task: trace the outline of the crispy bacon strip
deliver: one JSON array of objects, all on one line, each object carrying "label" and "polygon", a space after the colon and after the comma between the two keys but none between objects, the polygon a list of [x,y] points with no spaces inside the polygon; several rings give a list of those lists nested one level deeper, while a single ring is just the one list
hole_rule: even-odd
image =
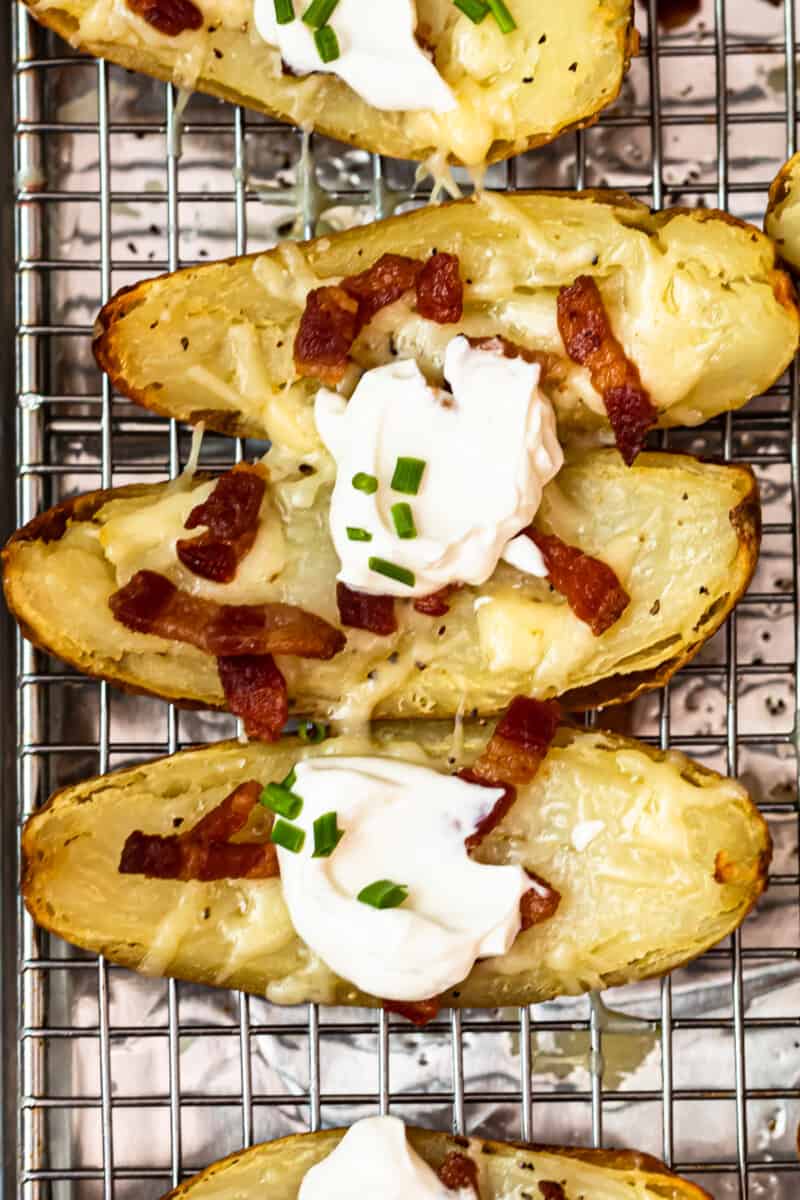
[{"label": "crispy bacon strip", "polygon": [[351,589],[342,582],[337,582],[337,602],[341,621],[344,626],[365,630],[381,636],[387,636],[395,632],[397,628],[393,596],[367,594]]},{"label": "crispy bacon strip", "polygon": [[134,831],[127,838],[122,851],[118,871],[124,874],[141,874],[149,878],[208,881],[226,878],[266,878],[279,874],[276,847],[271,843],[231,843],[230,838],[244,828],[261,794],[261,784],[252,780],[241,784],[191,829],[182,833],[163,836]]},{"label": "crispy bacon strip", "polygon": [[323,619],[296,606],[279,603],[255,605],[224,605],[182,592],[164,576],[148,570],[136,572],[130,581],[109,598],[109,605],[115,618],[132,630],[190,644],[216,657],[225,656],[285,654],[328,660],[341,650],[345,642],[343,634]]},{"label": "crispy bacon strip", "polygon": [[265,741],[274,741],[278,739],[288,718],[288,694],[285,680],[271,655],[245,655],[234,657],[222,656],[217,659],[218,671],[229,711],[243,720],[246,734],[252,738]]},{"label": "crispy bacon strip", "polygon": [[631,465],[642,448],[648,431],[656,424],[658,413],[643,385],[636,365],[628,359],[621,345],[614,335],[597,284],[590,276],[579,276],[572,285],[561,289],[557,301],[558,327],[568,355],[575,362],[588,368],[594,387],[602,396],[620,453],[627,465]]},{"label": "crispy bacon strip", "polygon": [[617,622],[630,603],[630,598],[611,567],[595,557],[585,554],[578,548],[567,544],[555,535],[543,534],[530,526],[524,532],[535,544],[542,554],[551,585],[565,597],[574,614],[589,626],[595,636],[600,636]]},{"label": "crispy bacon strip", "polygon": [[439,1178],[447,1189],[452,1190],[470,1189],[474,1192],[476,1197],[480,1198],[477,1163],[467,1155],[452,1151],[447,1154],[438,1171]]},{"label": "crispy bacon strip", "polygon": [[441,1007],[441,1000],[438,996],[418,1002],[409,1002],[382,1000],[382,1007],[388,1013],[393,1013],[404,1017],[417,1026],[422,1026],[428,1023],[436,1017]]},{"label": "crispy bacon strip", "polygon": [[251,549],[257,535],[261,505],[263,500],[266,484],[262,468],[241,463],[219,478],[213,490],[205,501],[191,510],[184,527],[189,530],[205,525],[206,530],[197,538],[177,540],[176,546],[177,556],[184,566],[198,576],[220,583],[230,582],[235,576],[238,565]]},{"label": "crispy bacon strip", "polygon": [[359,318],[362,326],[366,324],[383,308],[395,302],[415,286],[423,265],[419,260],[397,254],[385,253],[372,266],[359,274],[342,279],[341,287],[359,303]]},{"label": "crispy bacon strip", "polygon": [[463,284],[460,277],[460,264],[457,256],[445,253],[435,253],[425,263],[416,281],[417,309],[421,316],[441,324],[449,324],[459,322],[463,314]]},{"label": "crispy bacon strip", "polygon": [[190,0],[126,0],[130,10],[164,35],[175,37],[188,30],[196,31],[202,27],[203,15],[199,8]]},{"label": "crispy bacon strip", "polygon": [[525,872],[535,885],[523,895],[520,902],[521,928],[524,931],[552,917],[557,910],[561,899],[561,894],[546,881],[535,873],[529,870]]},{"label": "crispy bacon strip", "polygon": [[298,375],[314,377],[331,386],[338,384],[344,376],[351,348],[361,328],[358,302],[340,286],[325,286],[309,292],[294,344],[294,363]]},{"label": "crispy bacon strip", "polygon": [[[514,698],[498,724],[488,744],[470,770],[476,781],[493,786],[524,785],[533,779],[552,742],[560,721],[560,708],[556,701],[540,701],[530,698],[519,696]],[[503,812],[496,822],[503,818]]]},{"label": "crispy bacon strip", "polygon": [[461,584],[450,584],[428,595],[416,598],[413,605],[415,610],[423,614],[431,616],[442,616],[448,613],[450,608],[450,596],[461,588]]}]

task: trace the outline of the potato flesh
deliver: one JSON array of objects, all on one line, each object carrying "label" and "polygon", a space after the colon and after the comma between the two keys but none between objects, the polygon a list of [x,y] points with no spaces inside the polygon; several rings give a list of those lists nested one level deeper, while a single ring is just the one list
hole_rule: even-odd
[{"label": "potato flesh", "polygon": [[[753,479],[742,469],[704,464],[683,456],[644,454],[633,469],[625,468],[615,451],[590,451],[571,460],[544,493],[540,524],[612,565],[632,600],[619,622],[596,638],[547,583],[503,565],[481,589],[465,588],[454,597],[448,616],[436,619],[415,613],[408,602],[397,602],[400,630],[387,638],[349,629],[346,649],[329,662],[280,658],[295,711],[334,717],[352,730],[372,716],[392,717],[500,712],[516,693],[553,696],[624,673],[656,668],[704,638],[746,583],[752,564],[752,548],[742,544],[729,514],[750,494]],[[118,582],[102,551],[97,524],[74,522],[60,541],[16,543],[5,584],[15,614],[34,630],[49,631],[48,645],[87,672],[113,674],[162,695],[221,705],[224,700],[214,660],[194,648],[131,632],[112,618],[107,601]],[[285,567],[262,597],[295,603],[336,623],[335,577],[338,564],[327,527],[328,485],[322,486],[310,508],[293,503],[295,484],[287,481],[274,488],[284,518]]]},{"label": "potato flesh", "polygon": [[665,426],[701,423],[765,390],[787,366],[797,347],[798,321],[785,276],[774,269],[775,248],[760,232],[719,215],[677,212],[653,216],[641,206],[597,202],[594,198],[529,194],[511,197],[487,193],[481,201],[421,210],[396,219],[303,245],[286,244],[265,254],[189,270],[149,282],[120,303],[123,314],[106,337],[102,352],[121,391],[184,420],[205,409],[241,415],[246,431],[268,437],[294,455],[321,453],[310,407],[318,384],[294,379],[292,345],[309,288],[363,269],[386,251],[425,258],[434,247],[459,255],[466,285],[464,321],[444,327],[416,318],[402,302],[383,312],[358,340],[355,355],[365,367],[391,360],[392,352],[417,359],[430,378],[440,379],[445,344],[460,328],[475,336],[500,333],[517,342],[561,357],[558,369],[543,384],[556,409],[562,432],[607,427],[603,402],[590,383],[588,372],[566,360],[556,321],[556,292],[583,272],[597,279],[615,332],[639,371]]},{"label": "potato flesh", "polygon": [[[738,925],[758,892],[768,840],[764,824],[740,785],[699,769],[676,752],[660,757],[634,743],[597,732],[562,731],[533,783],[520,789],[511,813],[483,844],[479,853],[484,862],[520,862],[552,883],[563,895],[555,917],[519,935],[507,956],[482,961],[446,1001],[462,1007],[525,1003],[657,974],[700,953]],[[189,827],[244,779],[280,780],[300,755],[384,753],[446,770],[472,761],[489,734],[468,730],[462,744],[441,726],[377,727],[374,742],[363,736],[341,736],[304,750],[294,738],[275,745],[227,743],[182,754],[67,790],[30,822],[25,835],[25,900],[38,920],[75,943],[144,972],[242,988],[277,1002],[372,1003],[350,984],[334,975],[294,934],[282,897],[280,880],[178,883],[117,874],[123,842],[134,827],[150,833],[172,833],[178,818]],[[714,879],[715,857],[722,849],[743,869],[739,882],[720,885]],[[265,836],[263,811],[253,819],[251,836]]]},{"label": "potato flesh", "polygon": [[770,189],[769,205],[765,221],[765,230],[776,243],[780,257],[796,271],[800,271],[800,154],[796,154],[786,163],[779,173]]},{"label": "potato flesh", "polygon": [[556,11],[522,0],[515,6],[518,33],[505,38],[493,21],[474,26],[446,0],[416,0],[420,28],[435,46],[435,63],[455,94],[457,109],[445,115],[428,111],[397,113],[374,110],[336,77],[317,75],[304,80],[282,75],[279,52],[246,32],[254,10],[250,0],[195,0],[207,16],[203,29],[174,38],[163,36],[129,12],[122,0],[30,0],[34,12],[69,24],[73,37],[93,53],[201,90],[207,90],[251,107],[265,109],[298,126],[319,128],[333,137],[401,158],[426,158],[435,151],[475,165],[554,138],[559,131],[593,115],[617,96],[626,65],[631,7],[629,0],[566,0]]},{"label": "potato flesh", "polygon": [[[457,1140],[441,1133],[409,1127],[407,1135],[416,1151],[436,1170],[449,1152],[468,1153],[477,1164],[481,1200],[506,1200],[513,1196],[539,1196],[538,1181],[562,1182],[568,1197],[584,1197],[588,1200],[709,1200],[707,1194],[692,1184],[666,1172],[656,1161],[627,1152],[608,1153],[585,1151],[560,1152],[555,1148],[520,1148],[483,1139]],[[233,1195],[249,1200],[261,1195],[271,1200],[296,1200],[303,1177],[311,1167],[329,1155],[343,1136],[344,1130],[328,1130],[319,1134],[295,1136],[255,1147],[218,1164],[182,1186],[180,1195],[191,1194],[191,1200],[228,1200]]]}]

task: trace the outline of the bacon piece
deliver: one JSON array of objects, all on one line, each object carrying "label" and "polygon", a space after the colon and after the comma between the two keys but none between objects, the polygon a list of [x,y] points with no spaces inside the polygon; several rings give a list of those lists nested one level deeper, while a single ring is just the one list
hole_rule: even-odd
[{"label": "bacon piece", "polygon": [[460,590],[461,584],[450,584],[430,594],[416,598],[413,606],[415,610],[425,615],[434,616],[442,616],[448,613],[450,608],[449,600],[452,594]]},{"label": "bacon piece", "polygon": [[540,701],[530,698],[519,696],[514,698],[498,724],[488,744],[470,770],[476,782],[501,786],[525,784],[532,780],[548,750],[560,722],[560,708],[556,701]]},{"label": "bacon piece", "polygon": [[611,567],[595,557],[585,554],[578,548],[567,544],[555,535],[543,534],[531,526],[523,531],[534,543],[542,553],[550,582],[554,588],[564,596],[575,615],[589,626],[596,637],[602,635],[620,618],[630,602],[630,598]]},{"label": "bacon piece", "polygon": [[197,538],[177,540],[176,552],[179,559],[190,571],[203,578],[222,583],[230,582],[235,576],[238,565],[251,549],[257,535],[260,511],[266,485],[262,468],[242,463],[219,478],[213,490],[205,501],[192,509],[185,523],[185,528],[190,530],[204,525],[207,530]]},{"label": "bacon piece", "polygon": [[395,302],[405,293],[414,287],[424,264],[420,261],[403,255],[385,253],[369,268],[357,275],[349,276],[342,280],[341,287],[353,298],[358,301],[361,326],[366,324],[383,308]]},{"label": "bacon piece", "polygon": [[331,386],[338,384],[344,376],[351,348],[361,328],[358,302],[341,287],[325,286],[309,292],[294,344],[294,362],[298,375],[314,377]]},{"label": "bacon piece", "polygon": [[473,348],[499,354],[508,359],[522,358],[526,362],[539,365],[541,369],[541,376],[545,376],[552,368],[557,360],[556,356],[545,351],[534,350],[521,346],[499,334],[494,336],[471,337],[467,339]]},{"label": "bacon piece", "polygon": [[203,15],[199,8],[190,0],[127,0],[129,9],[159,32],[170,37],[175,37],[188,30],[196,31],[203,26]]},{"label": "bacon piece", "polygon": [[445,253],[435,253],[425,263],[416,281],[417,309],[421,316],[441,324],[447,324],[459,322],[463,314],[463,284],[460,277],[460,264],[457,256]]},{"label": "bacon piece", "polygon": [[570,286],[559,290],[557,302],[558,327],[568,355],[575,362],[589,369],[593,385],[603,398],[619,451],[627,465],[631,465],[642,448],[648,430],[656,424],[658,413],[643,385],[636,365],[628,359],[621,345],[614,335],[597,285],[592,277],[582,275]]},{"label": "bacon piece", "polygon": [[383,636],[387,636],[397,631],[397,626],[394,608],[394,600],[392,596],[367,594],[351,589],[342,582],[337,582],[337,602],[341,621],[343,625],[368,631]]},{"label": "bacon piece", "polygon": [[558,909],[561,899],[561,894],[546,881],[530,870],[526,870],[526,874],[537,885],[522,895],[520,902],[521,927],[523,931],[552,917]]},{"label": "bacon piece", "polygon": [[465,847],[469,853],[479,846],[482,842],[502,820],[511,808],[516,798],[516,788],[512,785],[507,785],[501,782],[491,782],[472,769],[463,769],[457,773],[458,777],[466,782],[486,787],[502,788],[503,792],[502,796],[497,800],[492,809],[465,840]]},{"label": "bacon piece", "polygon": [[345,639],[341,632],[319,617],[295,606],[279,603],[255,605],[224,605],[179,591],[165,576],[144,569],[136,573],[126,585],[110,596],[109,605],[115,618],[132,630],[186,643],[215,656],[287,654],[313,658],[329,659],[342,649]]},{"label": "bacon piece", "polygon": [[563,1187],[560,1183],[553,1181],[540,1181],[538,1185],[542,1200],[567,1200]]},{"label": "bacon piece", "polygon": [[478,1171],[476,1162],[468,1156],[451,1150],[447,1155],[438,1170],[439,1179],[448,1190],[472,1189],[477,1197],[480,1197],[478,1182]]},{"label": "bacon piece", "polygon": [[382,1000],[382,1007],[388,1013],[392,1013],[403,1016],[417,1026],[423,1026],[435,1018],[440,1010],[441,1006],[441,1000],[438,996],[417,1002],[409,1002]]},{"label": "bacon piece", "polygon": [[218,671],[229,711],[243,720],[246,734],[251,738],[267,741],[277,741],[288,718],[288,694],[285,680],[271,655],[222,656],[217,659]]},{"label": "bacon piece", "polygon": [[277,848],[271,843],[231,843],[230,838],[244,828],[254,807],[258,802],[262,789],[260,783],[252,780],[241,784],[191,829],[180,834],[154,835],[135,830],[127,838],[122,851],[118,871],[124,874],[140,874],[150,878],[209,881],[226,878],[267,878],[278,874]]}]

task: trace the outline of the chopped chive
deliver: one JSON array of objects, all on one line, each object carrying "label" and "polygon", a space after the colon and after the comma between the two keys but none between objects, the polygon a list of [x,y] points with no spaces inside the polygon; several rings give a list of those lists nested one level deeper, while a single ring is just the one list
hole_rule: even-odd
[{"label": "chopped chive", "polygon": [[397,884],[390,880],[378,880],[364,887],[358,894],[357,899],[361,902],[377,909],[386,909],[400,906],[408,897],[408,886]]},{"label": "chopped chive", "polygon": [[324,25],[323,27],[315,30],[314,35],[315,42],[318,52],[323,63],[328,63],[334,61],[340,57],[340,50],[337,36],[333,28],[328,25]]},{"label": "chopped chive", "polygon": [[305,832],[298,827],[280,818],[275,824],[271,832],[271,841],[293,853],[298,853],[302,850],[305,840]]},{"label": "chopped chive", "polygon": [[302,19],[304,23],[315,29],[319,29],[327,24],[338,4],[340,0],[312,0],[312,2],[303,14]]},{"label": "chopped chive", "polygon": [[274,5],[277,23],[283,25],[290,23],[295,19],[294,5],[293,0],[274,0]]},{"label": "chopped chive", "polygon": [[417,533],[411,508],[407,502],[401,502],[393,505],[390,510],[397,535],[402,539],[411,539],[416,538]]},{"label": "chopped chive", "polygon": [[403,567],[388,561],[379,557],[369,557],[368,562],[369,568],[373,571],[388,578],[404,584],[409,587],[413,587],[415,582],[415,576],[413,572]]},{"label": "chopped chive", "polygon": [[298,817],[303,807],[303,798],[291,791],[287,784],[268,783],[262,792],[260,802],[266,807],[277,814],[292,820]]},{"label": "chopped chive", "polygon": [[502,33],[507,34],[515,30],[517,27],[516,23],[505,3],[504,0],[485,0],[489,8]]},{"label": "chopped chive", "polygon": [[314,844],[313,858],[330,856],[343,836],[344,831],[340,830],[337,823],[337,814],[334,810],[320,816],[313,822]]},{"label": "chopped chive", "polygon": [[421,481],[426,465],[424,460],[411,457],[398,457],[391,482],[392,489],[401,493],[414,495],[418,493]]},{"label": "chopped chive", "polygon": [[368,531],[360,527],[346,527],[347,538],[352,541],[369,542],[372,540],[372,534]]},{"label": "chopped chive", "polygon": [[293,788],[296,781],[296,771],[295,767],[292,767],[286,777],[281,782],[281,786],[286,789],[290,790]]},{"label": "chopped chive", "polygon": [[489,5],[482,0],[454,0],[455,6],[475,24],[480,24],[489,12]]},{"label": "chopped chive", "polygon": [[298,735],[302,741],[308,744],[318,744],[327,739],[328,733],[328,727],[324,723],[310,720],[301,723],[298,729]]},{"label": "chopped chive", "polygon": [[375,476],[362,472],[358,472],[353,477],[351,483],[354,488],[368,494],[374,494],[378,488],[378,481]]}]

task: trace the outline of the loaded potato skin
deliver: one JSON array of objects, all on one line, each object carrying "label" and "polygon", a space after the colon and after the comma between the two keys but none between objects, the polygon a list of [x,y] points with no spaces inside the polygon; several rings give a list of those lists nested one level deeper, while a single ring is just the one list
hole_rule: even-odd
[{"label": "loaded potato skin", "polygon": [[[554,916],[521,932],[505,956],[480,960],[463,983],[440,997],[442,1005],[470,1007],[528,1003],[661,974],[696,956],[738,926],[764,888],[771,847],[765,823],[741,786],[704,769],[675,752],[661,753],[615,735],[561,727],[531,782],[518,786],[514,804],[477,850],[481,862],[518,862],[556,889],[561,898]],[[75,944],[142,972],[244,989],[279,1003],[379,1004],[336,975],[301,942],[291,924],[278,878],[181,880],[119,874],[120,854],[134,828],[165,836],[193,826],[244,780],[283,780],[298,761],[323,756],[381,755],[448,772],[470,768],[486,748],[490,728],[467,724],[462,746],[454,742],[451,726],[428,723],[374,725],[371,735],[339,735],[311,747],[290,736],[273,745],[230,742],[186,752],[64,789],[27,823],[24,836],[23,896],[37,922]],[[268,838],[267,811],[258,805],[244,835],[250,841]]]},{"label": "loaded potato skin", "polygon": [[567,0],[558,10],[546,11],[529,0],[514,0],[515,31],[505,37],[491,20],[474,26],[449,0],[417,0],[417,33],[456,100],[453,111],[386,111],[371,106],[338,77],[316,73],[302,78],[283,72],[279,50],[260,39],[255,30],[252,0],[148,0],[27,0],[34,17],[89,54],[263,112],[268,115],[378,153],[407,159],[463,162],[472,165],[499,160],[546,143],[565,132],[594,122],[599,112],[617,97],[632,54],[638,49],[631,0]]}]

